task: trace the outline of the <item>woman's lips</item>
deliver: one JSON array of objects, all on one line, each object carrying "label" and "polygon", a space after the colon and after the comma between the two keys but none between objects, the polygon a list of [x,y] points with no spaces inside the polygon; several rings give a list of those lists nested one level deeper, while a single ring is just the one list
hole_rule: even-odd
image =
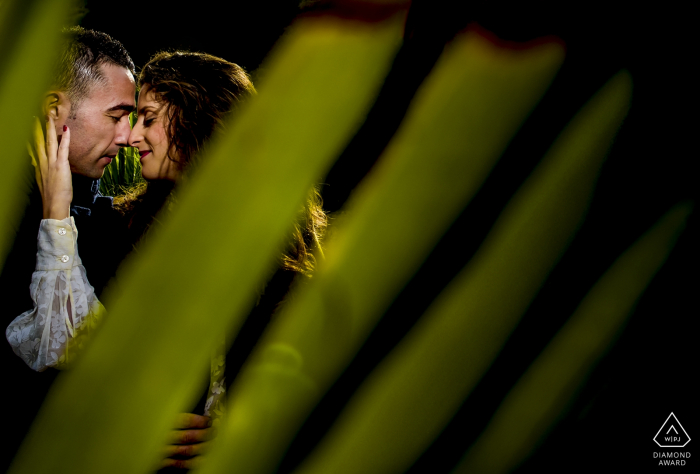
[{"label": "woman's lips", "polygon": [[140,159],[142,159],[147,155],[151,153],[150,151],[142,151],[144,152],[139,152],[140,156]]}]

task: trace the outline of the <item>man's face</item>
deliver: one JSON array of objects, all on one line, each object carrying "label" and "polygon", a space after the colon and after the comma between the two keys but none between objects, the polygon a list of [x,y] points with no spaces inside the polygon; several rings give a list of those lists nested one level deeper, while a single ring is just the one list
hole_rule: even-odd
[{"label": "man's face", "polygon": [[[101,70],[107,83],[93,84],[87,96],[78,105],[77,110],[71,112],[65,123],[70,128],[71,134],[69,158],[71,172],[95,179],[101,178],[105,168],[117,154],[120,148],[128,145],[128,138],[130,133],[129,114],[135,107],[135,83],[132,73],[125,68],[111,64],[102,64]],[[56,132],[62,134],[62,123]]]}]

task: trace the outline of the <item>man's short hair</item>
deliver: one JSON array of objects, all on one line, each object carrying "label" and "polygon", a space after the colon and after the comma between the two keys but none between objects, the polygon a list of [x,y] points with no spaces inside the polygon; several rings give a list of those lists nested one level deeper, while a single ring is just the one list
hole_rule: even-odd
[{"label": "man's short hair", "polygon": [[86,29],[77,26],[62,30],[63,47],[57,68],[54,75],[53,88],[66,92],[71,102],[71,110],[70,114],[74,117],[80,103],[88,94],[93,86],[102,83],[105,79],[100,69],[103,64],[111,64],[123,67],[135,74],[134,64],[128,53],[122,44],[105,33]]}]

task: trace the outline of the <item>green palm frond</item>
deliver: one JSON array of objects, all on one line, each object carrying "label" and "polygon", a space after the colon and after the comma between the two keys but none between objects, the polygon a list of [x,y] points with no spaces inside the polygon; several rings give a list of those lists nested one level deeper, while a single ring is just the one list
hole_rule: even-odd
[{"label": "green palm frond", "polygon": [[[50,72],[54,64],[60,31],[54,25],[68,23],[71,2],[60,0],[43,1],[7,1],[0,4],[0,55],[0,125],[5,142],[3,149],[4,158],[0,178],[0,216],[13,227],[19,216],[31,184],[24,181],[23,172],[29,161],[25,139],[29,138],[30,123],[33,115],[39,115],[39,96],[49,85]],[[6,250],[13,236],[10,232],[0,235],[0,261],[4,261]]]}]

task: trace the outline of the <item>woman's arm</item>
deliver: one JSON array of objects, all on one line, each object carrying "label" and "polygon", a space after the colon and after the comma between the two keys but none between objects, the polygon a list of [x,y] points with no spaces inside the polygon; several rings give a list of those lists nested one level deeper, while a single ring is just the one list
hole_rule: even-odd
[{"label": "woman's arm", "polygon": [[71,361],[83,345],[84,340],[92,331],[104,310],[88,280],[77,250],[77,229],[71,216],[62,220],[48,219],[41,220],[37,244],[37,263],[30,286],[34,308],[15,318],[6,330],[6,336],[15,353],[36,371],[43,371],[48,367],[63,368]]},{"label": "woman's arm", "polygon": [[30,149],[36,172],[37,183],[42,196],[44,219],[41,223],[37,243],[37,260],[30,287],[34,308],[17,317],[6,329],[6,336],[16,354],[20,357],[34,370],[43,371],[48,367],[63,368],[70,361],[82,344],[84,337],[95,324],[103,309],[88,281],[77,251],[77,230],[69,210],[72,199],[72,183],[69,161],[70,130],[65,125],[60,140],[56,132],[56,125],[50,113],[47,118],[45,139],[40,122],[35,118]]}]

